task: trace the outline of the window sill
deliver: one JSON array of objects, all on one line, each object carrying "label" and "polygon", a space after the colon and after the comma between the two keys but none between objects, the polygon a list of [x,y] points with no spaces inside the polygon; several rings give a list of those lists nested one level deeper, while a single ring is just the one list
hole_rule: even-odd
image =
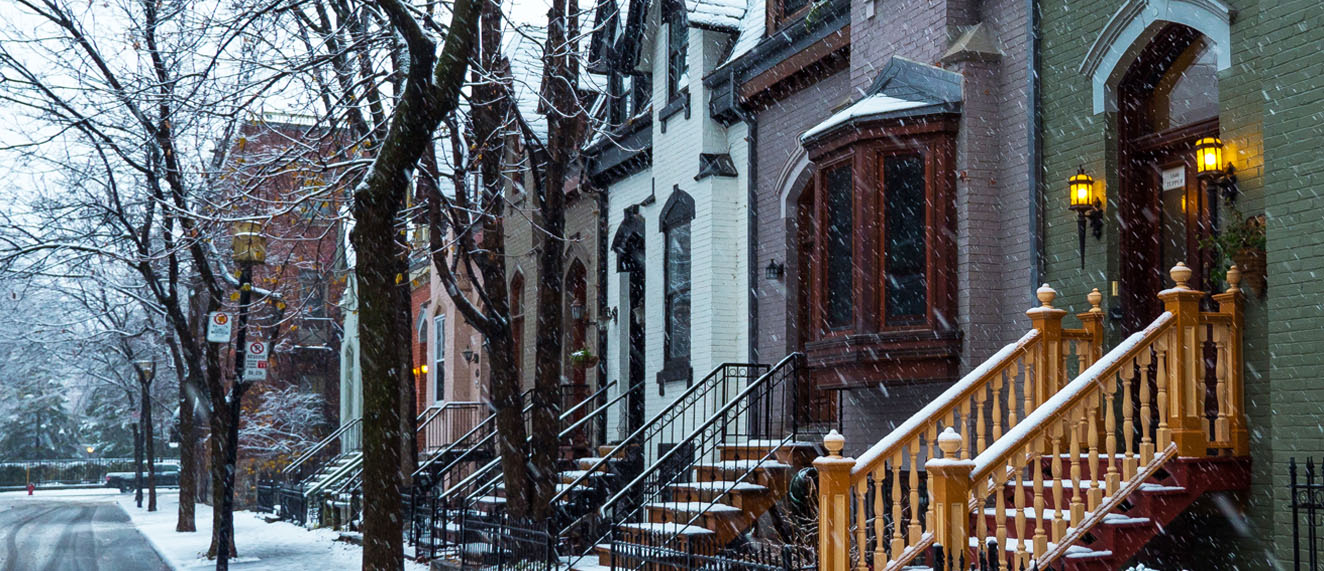
[{"label": "window sill", "polygon": [[819,388],[841,389],[874,386],[880,383],[913,382],[950,382],[957,378],[963,336],[957,331],[937,331],[926,328],[917,328],[883,332],[841,335],[807,343],[805,349],[811,376]]},{"label": "window sill", "polygon": [[656,378],[658,383],[660,395],[665,394],[665,385],[670,382],[685,381],[687,387],[691,385],[693,380],[693,374],[689,359],[676,359],[667,361],[662,369],[657,373]]},{"label": "window sill", "polygon": [[661,122],[661,132],[666,133],[667,121],[683,110],[685,119],[689,119],[691,114],[690,109],[690,94],[688,90],[683,90],[665,106],[659,110],[659,119]]}]

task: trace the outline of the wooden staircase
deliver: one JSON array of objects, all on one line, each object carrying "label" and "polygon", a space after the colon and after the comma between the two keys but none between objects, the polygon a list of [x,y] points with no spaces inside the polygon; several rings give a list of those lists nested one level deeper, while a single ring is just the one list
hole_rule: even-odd
[{"label": "wooden staircase", "polygon": [[599,571],[603,569],[683,569],[694,568],[690,555],[711,556],[743,535],[773,506],[785,495],[790,478],[795,471],[810,465],[817,452],[814,444],[776,440],[717,445],[718,456],[711,461],[697,463],[691,467],[691,477],[668,484],[665,496],[643,504],[640,519],[621,523],[617,541],[595,545],[596,558],[581,558],[571,563],[570,568],[579,571]]},{"label": "wooden staircase", "polygon": [[1234,266],[1228,273],[1229,290],[1212,296],[1218,311],[1199,310],[1204,293],[1189,288],[1190,270],[1180,263],[1169,272],[1176,285],[1159,294],[1166,312],[1104,355],[1100,352],[1101,315],[1097,290],[1089,297],[1094,309],[1080,316],[1084,330],[1062,329],[1063,311],[1051,307],[1056,293],[1045,285],[1037,293],[1043,306],[1028,311],[1035,328],[1017,343],[1009,345],[857,459],[841,457],[844,439],[835,434],[823,440],[831,455],[815,460],[820,476],[820,570],[835,571],[870,566],[877,571],[907,568],[1119,570],[1205,493],[1245,489],[1250,485],[1249,438],[1242,405],[1241,310],[1240,275]]}]

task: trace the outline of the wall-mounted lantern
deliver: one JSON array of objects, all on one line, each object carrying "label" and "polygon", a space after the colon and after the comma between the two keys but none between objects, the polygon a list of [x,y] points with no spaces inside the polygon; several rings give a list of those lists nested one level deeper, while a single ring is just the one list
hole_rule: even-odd
[{"label": "wall-mounted lantern", "polygon": [[582,320],[584,316],[584,312],[585,308],[583,303],[576,301],[570,305],[569,311],[571,319],[577,321]]},{"label": "wall-mounted lantern", "polygon": [[478,357],[472,349],[467,348],[462,351],[462,355],[466,362],[471,363],[477,363]]},{"label": "wall-mounted lantern", "polygon": [[784,276],[784,264],[779,263],[775,260],[770,260],[765,269],[765,278],[769,281],[778,281]]},{"label": "wall-mounted lantern", "polygon": [[1093,180],[1081,167],[1076,174],[1069,178],[1069,209],[1078,213],[1078,235],[1082,269],[1084,268],[1085,232],[1087,219],[1089,220],[1093,235],[1097,239],[1101,239],[1103,230],[1103,213],[1101,200],[1095,193]]},{"label": "wall-mounted lantern", "polygon": [[1206,182],[1208,188],[1212,191],[1216,190],[1229,205],[1234,204],[1239,192],[1234,166],[1231,162],[1224,163],[1223,154],[1223,144],[1218,137],[1205,137],[1198,140],[1195,145],[1197,174],[1200,179]]}]

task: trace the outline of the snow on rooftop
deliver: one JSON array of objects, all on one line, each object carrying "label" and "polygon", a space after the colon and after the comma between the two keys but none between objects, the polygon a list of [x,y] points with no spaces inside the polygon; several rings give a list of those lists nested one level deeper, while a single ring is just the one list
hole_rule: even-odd
[{"label": "snow on rooftop", "polygon": [[887,113],[917,108],[932,104],[931,102],[904,99],[879,93],[861,99],[808,130],[801,137],[801,141],[805,141],[839,126],[858,119],[874,117]]},{"label": "snow on rooftop", "polygon": [[763,39],[766,27],[765,16],[765,2],[761,0],[748,0],[745,4],[744,14],[738,26],[738,35],[732,47],[731,53],[726,57],[726,62],[734,61],[751,50]]},{"label": "snow on rooftop", "polygon": [[747,0],[686,0],[687,16],[688,20],[691,25],[721,30],[736,31],[741,30],[742,20],[746,14]]}]

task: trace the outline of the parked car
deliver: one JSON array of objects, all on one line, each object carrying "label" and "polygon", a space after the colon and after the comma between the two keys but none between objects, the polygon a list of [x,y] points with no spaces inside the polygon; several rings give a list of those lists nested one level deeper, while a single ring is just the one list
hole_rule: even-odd
[{"label": "parked car", "polygon": [[[161,487],[171,487],[178,486],[179,480],[180,466],[171,464],[159,464],[155,466],[156,486]],[[111,488],[117,488],[122,492],[127,492],[134,489],[135,472],[112,472],[106,474],[104,487]],[[143,485],[146,486],[147,480],[147,472],[143,471]]]}]

